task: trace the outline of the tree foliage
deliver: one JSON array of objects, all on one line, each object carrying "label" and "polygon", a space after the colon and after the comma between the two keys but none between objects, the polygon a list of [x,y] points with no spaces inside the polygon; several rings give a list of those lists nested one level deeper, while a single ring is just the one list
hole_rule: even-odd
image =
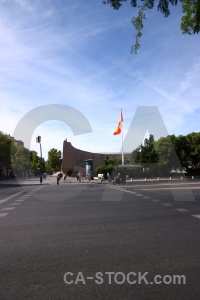
[{"label": "tree foliage", "polygon": [[28,173],[30,173],[31,169],[30,154],[29,150],[21,146],[17,146],[15,150],[17,150],[13,154],[11,158],[12,162],[12,168],[14,172],[15,175],[20,175],[24,176]]},{"label": "tree foliage", "polygon": [[[108,172],[111,176],[112,172],[114,172],[117,167],[117,166],[122,164],[122,160],[121,158],[111,157],[106,157],[105,161],[105,165],[101,165],[96,168],[94,172],[96,174],[94,175],[102,174],[106,175]],[[127,159],[125,159],[124,164],[126,165],[130,164],[130,161]]]},{"label": "tree foliage", "polygon": [[[31,173],[32,172],[37,173],[41,165],[40,159],[35,151],[30,151],[24,147],[21,146],[16,144],[15,140],[9,135],[5,134],[2,132],[0,132],[0,177],[10,177],[14,175],[17,176],[24,176]],[[44,168],[44,161],[42,161],[43,170]]]},{"label": "tree foliage", "polygon": [[47,162],[48,168],[53,170],[54,171],[60,171],[62,161],[61,156],[61,151],[54,148],[52,148],[48,153],[48,158]]},{"label": "tree foliage", "polygon": [[3,176],[8,176],[8,174],[11,168],[11,157],[10,153],[11,145],[13,145],[13,141],[9,135],[7,135],[0,131],[0,177]]},{"label": "tree foliage", "polygon": [[142,144],[135,150],[132,153],[133,158],[134,162],[139,163],[146,163],[150,164],[159,162],[158,161],[158,157],[155,148],[155,144],[154,140],[153,135],[150,135],[149,139],[146,138],[144,141],[144,145]]},{"label": "tree foliage", "polygon": [[151,139],[145,139],[144,145],[142,144],[132,152],[132,156],[135,163],[145,164],[150,166],[151,170],[155,173],[155,169],[156,170],[161,173],[168,173],[172,170],[180,171],[184,170],[190,173],[200,173],[200,133],[192,133],[185,136],[181,135],[177,137],[174,135],[169,135],[166,137],[161,137],[158,141],[154,141]]},{"label": "tree foliage", "polygon": [[[130,5],[138,10],[137,16],[132,18],[132,23],[136,31],[135,40],[135,44],[131,48],[131,53],[137,53],[140,47],[140,39],[142,35],[142,30],[144,25],[144,21],[146,18],[145,14],[147,10],[152,9],[157,5],[157,10],[160,11],[167,18],[170,14],[170,5],[177,6],[178,1],[182,3],[182,7],[183,15],[181,21],[181,29],[183,34],[192,34],[199,33],[200,29],[200,0],[130,0]],[[121,7],[124,2],[127,2],[127,0],[108,0],[102,2],[105,4],[109,4],[112,8],[117,10]]]},{"label": "tree foliage", "polygon": [[40,171],[41,163],[41,158],[39,157],[38,156],[36,152],[34,151],[30,151],[30,157],[31,165],[31,169],[34,174],[36,174]]},{"label": "tree foliage", "polygon": [[45,172],[59,171],[61,166],[61,152],[56,149],[51,149],[48,153],[48,161],[46,165],[45,160],[40,158],[35,151],[30,151],[26,148],[22,146],[17,145],[14,139],[9,135],[7,135],[0,131],[0,177],[7,177],[12,176],[13,173],[16,176],[25,176],[30,173],[39,174]]},{"label": "tree foliage", "polygon": [[95,175],[101,174],[105,174],[106,175],[107,173],[111,174],[114,168],[115,167],[111,164],[107,165],[103,165],[99,166],[96,168],[95,169]]}]

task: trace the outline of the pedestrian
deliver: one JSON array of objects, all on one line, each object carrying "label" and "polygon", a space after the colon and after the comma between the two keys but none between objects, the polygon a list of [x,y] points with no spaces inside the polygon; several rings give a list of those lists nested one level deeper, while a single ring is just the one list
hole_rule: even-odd
[{"label": "pedestrian", "polygon": [[107,174],[107,178],[110,183],[111,181],[111,177],[108,171]]},{"label": "pedestrian", "polygon": [[61,178],[60,173],[58,173],[57,176],[57,185],[59,185],[59,182]]},{"label": "pedestrian", "polygon": [[76,176],[77,180],[77,183],[81,182],[80,181],[80,172],[78,172]]},{"label": "pedestrian", "polygon": [[81,184],[83,177],[83,173],[82,175],[81,171],[79,171],[79,181]]},{"label": "pedestrian", "polygon": [[87,182],[91,183],[92,175],[90,171],[89,174],[88,172],[86,176],[87,178]]}]

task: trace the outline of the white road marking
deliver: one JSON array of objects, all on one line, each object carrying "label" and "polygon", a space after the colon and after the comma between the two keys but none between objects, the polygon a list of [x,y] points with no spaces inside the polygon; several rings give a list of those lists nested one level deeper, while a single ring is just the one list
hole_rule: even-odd
[{"label": "white road marking", "polygon": [[175,206],[169,203],[163,203],[160,205],[167,206]]},{"label": "white road marking", "polygon": [[0,213],[0,217],[4,217],[9,213]]},{"label": "white road marking", "polygon": [[18,203],[14,202],[9,205],[20,205],[22,203]]},{"label": "white road marking", "polygon": [[155,202],[159,202],[161,201],[157,199],[153,199],[150,201]]},{"label": "white road marking", "polygon": [[26,200],[24,199],[18,199],[20,200],[15,200],[15,202],[22,202]]},{"label": "white road marking", "polygon": [[200,219],[200,214],[196,215],[192,215],[192,216]]},{"label": "white road marking", "polygon": [[30,192],[29,193],[30,196],[32,196],[32,194],[33,194],[39,190],[45,187],[44,186],[44,185],[41,186],[35,189]]},{"label": "white road marking", "polygon": [[10,207],[6,208],[3,208],[2,211],[12,210],[16,208],[14,207]]},{"label": "white road marking", "polygon": [[174,209],[180,212],[186,212],[190,210],[182,208],[176,208],[178,209]]},{"label": "white road marking", "polygon": [[20,191],[22,192],[19,192],[7,197],[4,199],[0,200],[0,204],[1,204],[19,195],[25,191]]},{"label": "white road marking", "polygon": [[151,199],[151,197],[147,196],[142,197],[145,199]]},{"label": "white road marking", "polygon": [[196,187],[192,186],[193,187],[158,187],[152,188],[154,187],[150,188],[143,187],[139,188],[141,187],[135,187],[143,191],[154,190],[154,191],[157,190],[178,190],[182,189],[181,190],[185,189],[190,190],[196,189],[200,189],[200,187]]},{"label": "white road marking", "polygon": [[136,194],[136,196],[145,196],[142,194]]}]

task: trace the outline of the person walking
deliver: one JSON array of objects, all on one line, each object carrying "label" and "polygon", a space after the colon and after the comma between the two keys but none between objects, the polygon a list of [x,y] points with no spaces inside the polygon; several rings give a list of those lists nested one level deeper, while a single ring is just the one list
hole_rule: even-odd
[{"label": "person walking", "polygon": [[59,182],[61,178],[61,174],[59,172],[57,175],[57,185],[59,185]]},{"label": "person walking", "polygon": [[107,179],[110,183],[111,181],[111,177],[108,171],[107,174]]},{"label": "person walking", "polygon": [[81,177],[80,171],[79,171],[76,176],[77,180],[77,183],[81,182],[80,181],[80,175]]}]

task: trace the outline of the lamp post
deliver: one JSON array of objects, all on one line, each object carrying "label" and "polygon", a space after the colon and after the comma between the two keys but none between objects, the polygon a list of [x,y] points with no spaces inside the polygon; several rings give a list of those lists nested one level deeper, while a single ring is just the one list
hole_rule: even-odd
[{"label": "lamp post", "polygon": [[39,143],[40,143],[40,183],[42,183],[42,153],[41,140],[41,136],[37,136],[39,137],[36,137],[36,142]]}]

